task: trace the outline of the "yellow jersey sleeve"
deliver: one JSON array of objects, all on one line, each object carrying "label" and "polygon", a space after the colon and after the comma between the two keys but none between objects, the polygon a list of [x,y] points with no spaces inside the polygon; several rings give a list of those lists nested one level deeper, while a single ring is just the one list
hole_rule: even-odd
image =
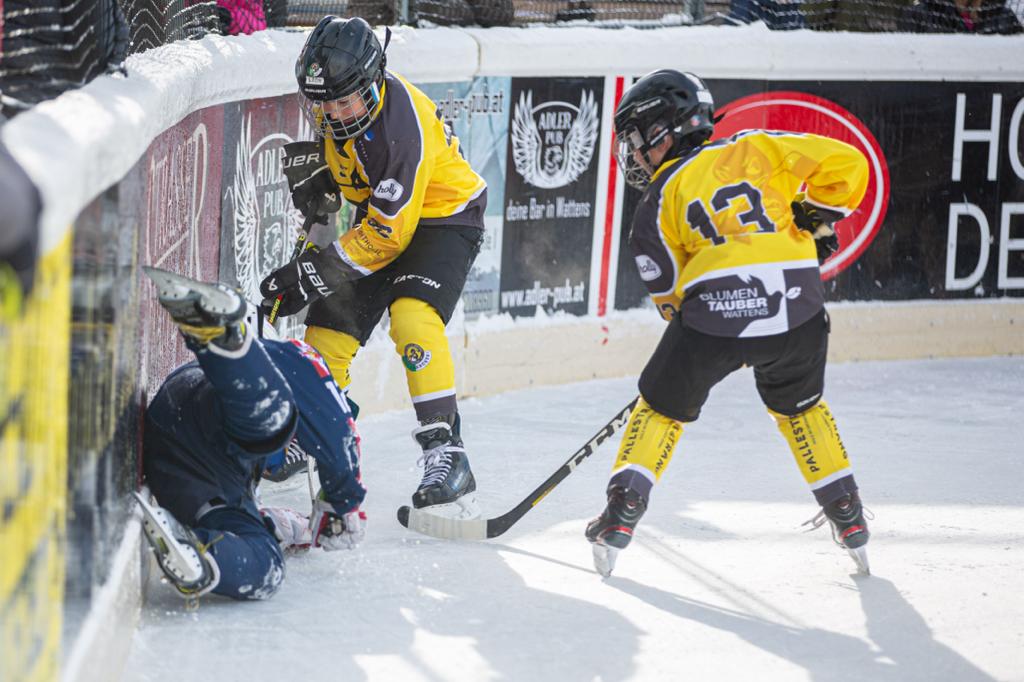
[{"label": "yellow jersey sleeve", "polygon": [[860,203],[865,195],[869,178],[869,169],[867,160],[861,152],[849,144],[831,138],[809,134],[802,135],[780,134],[774,137],[765,132],[765,139],[775,144],[788,172],[795,178],[801,179],[806,186],[806,200],[815,205],[835,211],[844,216],[849,215]]}]

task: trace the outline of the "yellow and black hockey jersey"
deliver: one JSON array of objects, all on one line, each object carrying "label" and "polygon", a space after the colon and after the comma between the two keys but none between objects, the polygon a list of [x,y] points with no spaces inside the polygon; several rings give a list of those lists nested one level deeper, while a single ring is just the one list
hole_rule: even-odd
[{"label": "yellow and black hockey jersey", "polygon": [[734,337],[774,335],[798,326],[816,314],[825,302],[813,237],[795,226],[790,203],[804,192],[809,203],[847,216],[858,206],[866,190],[869,169],[865,157],[856,148],[835,139],[814,135],[748,129],[728,139],[713,141],[661,165],[636,209],[629,241],[642,278],[660,312],[668,320],[678,311],[684,324],[710,335]]},{"label": "yellow and black hockey jersey", "polygon": [[473,170],[460,152],[458,139],[440,116],[436,105],[421,91],[398,75],[386,71],[380,114],[361,136],[343,142],[327,139],[325,154],[328,165],[346,200],[357,207],[355,225],[338,240],[337,247],[348,279],[374,273],[394,260],[406,249],[419,225],[450,225],[483,227],[486,202],[486,181]]}]

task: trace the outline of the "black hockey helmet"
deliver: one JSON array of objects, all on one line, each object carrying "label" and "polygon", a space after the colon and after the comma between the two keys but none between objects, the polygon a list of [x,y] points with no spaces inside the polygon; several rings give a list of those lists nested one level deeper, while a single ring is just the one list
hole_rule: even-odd
[{"label": "black hockey helmet", "polygon": [[711,94],[702,80],[693,74],[664,68],[645,75],[629,88],[622,98],[615,112],[614,121],[617,143],[616,157],[627,183],[639,189],[647,187],[655,170],[647,153],[662,142],[670,134],[674,142],[663,159],[675,158],[704,143],[712,135],[714,124],[714,104]]},{"label": "black hockey helmet", "polygon": [[384,49],[366,21],[360,18],[344,19],[326,15],[313,29],[297,60],[295,70],[302,107],[311,124],[322,136],[340,140],[356,137],[367,129],[379,113],[386,60]]}]

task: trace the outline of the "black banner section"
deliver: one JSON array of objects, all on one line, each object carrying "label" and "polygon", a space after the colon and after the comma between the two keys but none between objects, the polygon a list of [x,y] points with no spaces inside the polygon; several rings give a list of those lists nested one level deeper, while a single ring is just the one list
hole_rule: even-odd
[{"label": "black banner section", "polygon": [[[876,140],[880,159],[872,161],[873,185],[858,212],[839,224],[840,241],[848,256],[840,266],[825,264],[826,290],[829,300],[884,300],[963,299],[1024,296],[1024,83],[862,82],[710,80],[709,85],[719,111],[728,113],[715,132],[729,134],[743,128],[760,127],[826,134],[848,131],[850,144],[870,149],[870,138]],[[615,307],[621,309],[641,305],[647,297],[626,242],[638,193],[627,188],[624,197]],[[872,210],[884,217],[869,235]],[[885,167],[888,181],[876,171]]]},{"label": "black banner section", "polygon": [[534,316],[538,306],[549,312],[562,311],[577,315],[586,314],[588,305],[600,129],[604,78],[513,78],[508,149],[508,167],[505,188],[499,310],[517,316]]},{"label": "black banner section", "polygon": [[224,107],[224,143],[221,188],[220,274],[223,281],[238,287],[252,303],[260,302],[259,284],[266,275],[284,263],[291,254],[302,218],[292,204],[286,180],[281,169],[282,146],[298,139],[310,139],[308,126],[303,126],[294,97],[279,97],[232,103]]}]

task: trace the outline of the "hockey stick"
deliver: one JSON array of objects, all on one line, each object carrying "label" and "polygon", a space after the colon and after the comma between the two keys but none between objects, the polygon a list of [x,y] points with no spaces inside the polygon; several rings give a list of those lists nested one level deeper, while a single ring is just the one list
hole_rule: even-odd
[{"label": "hockey stick", "polygon": [[627,423],[637,401],[635,397],[607,423],[582,447],[578,450],[557,470],[529,495],[510,511],[494,518],[465,520],[442,517],[426,511],[403,506],[398,509],[398,521],[405,527],[425,535],[443,539],[481,540],[497,537],[505,532],[543,499],[585,459],[594,453],[598,447]]},{"label": "hockey stick", "polygon": [[[305,220],[299,232],[295,246],[288,262],[294,260],[300,256],[306,247],[309,236],[309,231],[316,220],[319,217],[312,212]],[[275,323],[283,298],[283,293],[276,297],[274,304],[267,318],[267,322],[271,325]]]}]

